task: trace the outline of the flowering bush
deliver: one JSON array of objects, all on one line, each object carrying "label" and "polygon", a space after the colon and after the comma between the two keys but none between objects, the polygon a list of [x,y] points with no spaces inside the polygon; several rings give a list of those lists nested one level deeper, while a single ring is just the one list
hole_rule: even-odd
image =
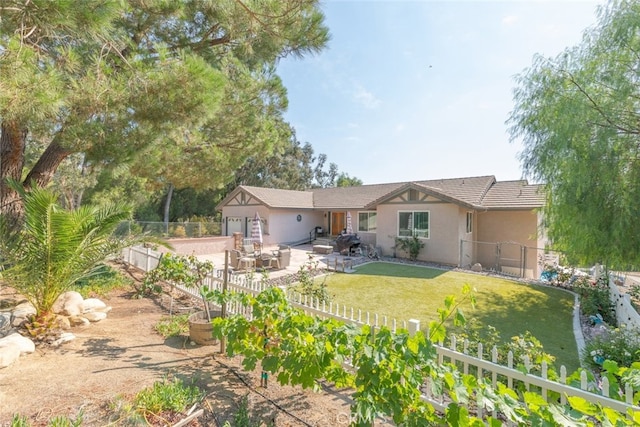
[{"label": "flowering bush", "polygon": [[579,295],[582,314],[586,316],[599,316],[606,324],[615,326],[617,323],[615,312],[615,308],[610,298],[609,283],[608,285],[609,277],[603,274],[596,282],[587,277],[581,277],[574,281],[572,288]]},{"label": "flowering bush", "polygon": [[619,366],[630,367],[632,363],[640,360],[640,331],[624,327],[616,328],[610,328],[604,329],[604,332],[590,340],[586,345],[582,357],[583,363],[588,366],[596,370],[600,370],[606,360],[615,361]]}]

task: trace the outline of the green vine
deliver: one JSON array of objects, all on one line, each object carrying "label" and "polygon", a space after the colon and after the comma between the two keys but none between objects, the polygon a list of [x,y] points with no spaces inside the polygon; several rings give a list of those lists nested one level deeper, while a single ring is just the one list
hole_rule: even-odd
[{"label": "green vine", "polygon": [[[309,316],[289,305],[283,292],[277,288],[271,288],[256,296],[247,296],[245,302],[252,310],[251,321],[240,315],[214,319],[214,336],[228,339],[226,350],[229,356],[242,355],[244,369],[252,370],[259,366],[263,372],[275,376],[279,383],[318,389],[321,381],[329,381],[339,387],[353,387],[352,426],[372,426],[378,417],[387,417],[400,426],[445,425],[456,426],[500,426],[503,422],[490,416],[478,417],[471,414],[469,408],[480,407],[490,413],[494,409],[507,419],[519,425],[553,426],[558,425],[578,426],[601,425],[622,426],[640,422],[640,410],[622,414],[611,409],[592,404],[581,398],[569,397],[569,405],[562,405],[557,401],[546,402],[537,392],[524,390],[516,391],[499,382],[494,389],[489,380],[460,372],[452,363],[438,363],[435,344],[445,337],[444,323],[450,319],[459,324],[466,321],[454,297],[448,297],[439,312],[439,320],[431,323],[429,336],[419,332],[411,336],[405,329],[394,332],[385,327],[378,329],[367,326],[359,328],[332,320]],[[435,395],[446,395],[450,403],[443,414],[436,412],[431,404],[423,400],[420,390],[427,383]],[[618,381],[634,382],[637,392],[640,369],[620,369],[608,364],[606,374]],[[465,286],[464,297],[473,301],[473,292]],[[576,381],[577,372],[568,380]],[[353,368],[344,367],[348,360]]]}]

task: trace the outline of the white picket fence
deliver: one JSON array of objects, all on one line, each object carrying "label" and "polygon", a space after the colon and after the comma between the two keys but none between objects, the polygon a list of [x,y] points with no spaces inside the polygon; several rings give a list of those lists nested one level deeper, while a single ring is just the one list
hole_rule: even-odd
[{"label": "white picket fence", "polygon": [[[527,390],[536,391],[547,401],[551,400],[550,393],[560,394],[560,403],[565,405],[569,397],[580,397],[592,403],[610,408],[622,414],[628,415],[629,409],[640,412],[640,407],[633,404],[633,392],[630,386],[626,387],[623,401],[609,398],[609,382],[605,377],[597,384],[588,382],[587,371],[582,370],[579,388],[567,384],[567,374],[565,366],[560,367],[558,382],[548,379],[548,368],[546,363],[542,363],[542,372],[540,376],[514,369],[513,353],[509,352],[507,356],[507,366],[497,364],[499,354],[494,346],[491,352],[491,360],[484,359],[482,344],[478,345],[477,356],[470,355],[470,342],[464,341],[459,349],[456,339],[452,337],[450,346],[436,345],[439,363],[450,363],[457,366],[463,374],[474,373],[479,378],[489,379],[494,388],[499,381],[511,388],[517,383]],[[355,324],[360,326],[367,325],[377,327],[386,326],[394,332],[399,328],[407,329],[411,334],[421,329],[418,320],[400,321],[340,305],[331,303],[327,304],[290,291],[286,293],[290,304],[309,314]],[[126,248],[122,254],[124,261],[145,271],[156,268],[161,255],[148,248]],[[268,288],[269,284],[259,278],[253,279],[244,275],[231,275],[227,275],[227,290],[256,295]],[[433,395],[428,391],[432,388],[427,385],[423,397],[437,409],[443,411],[448,405],[444,395]],[[216,270],[205,279],[204,284],[207,288],[222,290],[223,270]],[[244,315],[251,318],[251,311],[237,303],[230,303],[227,308],[228,313]],[[200,297],[200,289],[179,285],[178,289],[194,297]],[[528,372],[532,365],[526,358],[522,362]],[[480,404],[476,409],[479,417],[483,417],[483,409]],[[497,415],[494,410],[493,417]]]},{"label": "white picket fence", "polygon": [[[621,292],[613,279],[609,280],[610,295],[611,301],[614,303],[618,325],[626,325],[627,328],[640,328],[640,316],[633,306],[629,295]],[[640,285],[640,279],[632,276],[627,276],[624,280],[626,285],[631,286],[636,285]]]}]

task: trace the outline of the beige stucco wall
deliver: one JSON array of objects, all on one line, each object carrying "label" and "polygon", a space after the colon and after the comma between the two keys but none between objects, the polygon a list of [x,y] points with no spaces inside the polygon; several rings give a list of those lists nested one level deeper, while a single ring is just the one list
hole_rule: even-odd
[{"label": "beige stucco wall", "polygon": [[[377,210],[378,232],[377,244],[382,248],[384,254],[392,254],[397,234],[398,211],[430,211],[430,237],[422,240],[425,244],[417,259],[421,260],[452,265],[458,265],[459,255],[460,227],[466,228],[466,216],[457,205],[444,202],[430,202],[426,203],[405,203],[383,204],[379,205]],[[397,256],[407,257],[406,254],[397,252]]]},{"label": "beige stucco wall", "polygon": [[[271,230],[273,235],[280,239],[277,243],[296,242],[309,238],[309,233],[317,226],[322,226],[323,222],[323,213],[316,211],[296,209],[288,210],[279,210],[272,211],[270,216],[271,220]],[[301,221],[297,221],[297,215],[301,215]]]},{"label": "beige stucco wall", "polygon": [[[229,217],[241,218],[242,227],[240,231],[246,236],[250,236],[252,221],[257,210],[263,222],[263,245],[273,245],[284,243],[296,242],[309,237],[309,232],[317,226],[322,225],[324,221],[323,212],[314,211],[302,209],[270,209],[264,206],[256,205],[246,205],[242,206],[230,206],[224,207],[222,211],[223,223],[223,234],[231,236],[232,232],[227,225]],[[297,215],[301,215],[301,221],[297,221]]]},{"label": "beige stucco wall", "polygon": [[[508,260],[513,259],[518,259],[523,255],[519,246],[524,246],[525,272],[525,277],[539,277],[536,249],[540,244],[537,230],[538,216],[535,211],[506,211],[493,211],[479,212],[477,216],[477,231],[475,240],[488,243],[509,242],[518,243],[513,245],[505,243],[501,245],[501,258],[504,259],[502,269],[508,273],[521,274],[512,268],[511,264],[517,264]],[[482,244],[477,247],[477,259],[484,267],[496,265],[496,249],[495,245]]]}]

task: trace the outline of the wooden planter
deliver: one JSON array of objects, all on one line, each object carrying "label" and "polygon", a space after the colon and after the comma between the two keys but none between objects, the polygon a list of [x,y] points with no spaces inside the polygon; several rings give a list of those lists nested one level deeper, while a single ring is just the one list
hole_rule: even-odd
[{"label": "wooden planter", "polygon": [[[214,345],[220,342],[212,337],[213,329],[212,323],[207,320],[206,312],[202,311],[191,314],[188,319],[189,325],[189,335],[191,340],[197,344],[202,345]],[[219,311],[211,311],[211,318],[220,317],[222,313]]]}]

